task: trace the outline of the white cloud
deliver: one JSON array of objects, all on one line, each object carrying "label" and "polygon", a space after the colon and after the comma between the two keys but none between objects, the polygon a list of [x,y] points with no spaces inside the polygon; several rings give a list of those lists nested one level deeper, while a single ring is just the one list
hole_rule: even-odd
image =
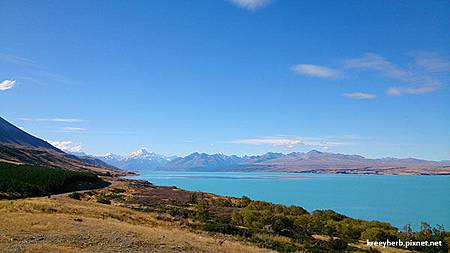
[{"label": "white cloud", "polygon": [[258,9],[262,8],[268,5],[273,1],[271,0],[228,0],[228,1],[237,6],[244,9],[254,11]]},{"label": "white cloud", "polygon": [[348,142],[347,138],[344,137],[340,138],[317,137],[302,137],[302,144],[306,146],[327,147],[327,148],[332,147],[339,146],[352,145],[355,143],[349,142]]},{"label": "white cloud", "polygon": [[0,91],[2,91],[10,89],[16,85],[16,81],[14,80],[2,80],[4,81],[0,82]]},{"label": "white cloud", "polygon": [[450,71],[450,61],[446,59],[442,58],[442,57],[435,53],[423,52],[414,55],[415,63],[415,64],[428,70],[433,72]]},{"label": "white cloud", "polygon": [[388,88],[386,92],[388,95],[395,96],[399,96],[405,94],[410,94],[414,95],[428,93],[432,92],[438,89],[439,87],[439,85],[435,85],[435,86],[430,85],[428,86],[406,87],[392,87]]},{"label": "white cloud", "polygon": [[296,146],[297,145],[301,144],[301,141],[297,138],[277,137],[266,137],[264,138],[260,138],[242,139],[230,141],[225,142],[228,143],[238,144],[255,145],[269,145],[273,146],[278,147],[282,146],[292,148]]},{"label": "white cloud", "polygon": [[376,96],[376,95],[368,93],[358,92],[353,92],[351,93],[344,93],[343,96],[353,99],[364,100],[370,99],[374,99]]},{"label": "white cloud", "polygon": [[27,121],[38,121],[57,122],[72,123],[79,122],[83,122],[86,120],[75,118],[20,118],[20,120]]},{"label": "white cloud", "polygon": [[345,60],[345,64],[347,68],[356,68],[372,70],[378,71],[389,77],[393,78],[407,81],[410,79],[410,75],[405,71],[401,69],[396,67],[390,62],[381,56],[373,53],[366,53],[363,57],[359,58]]},{"label": "white cloud", "polygon": [[397,96],[405,94],[422,94],[432,92],[440,88],[442,82],[431,76],[430,68],[434,68],[434,69],[443,67],[443,62],[435,59],[425,58],[416,58],[416,64],[420,69],[413,69],[415,68],[407,69],[399,68],[381,56],[373,53],[366,53],[362,58],[349,59],[345,61],[345,65],[347,68],[358,69],[362,69],[376,71],[381,73],[387,77],[404,82],[408,85],[404,86],[391,87],[387,89],[387,94],[393,96]]},{"label": "white cloud", "polygon": [[309,64],[298,64],[291,67],[291,70],[298,74],[316,77],[323,78],[335,78],[339,77],[340,73],[338,70],[335,70],[330,68],[317,65]]},{"label": "white cloud", "polygon": [[334,138],[325,138],[303,137],[294,137],[277,136],[273,137],[263,137],[244,139],[240,139],[229,141],[225,141],[224,143],[238,144],[253,145],[268,145],[276,147],[282,147],[293,148],[300,145],[320,147],[329,148],[329,147],[346,145],[350,145],[354,143],[352,143],[342,140]]},{"label": "white cloud", "polygon": [[60,132],[83,132],[87,130],[86,128],[76,127],[63,127],[59,129],[62,131]]},{"label": "white cloud", "polygon": [[81,152],[82,148],[82,146],[78,144],[76,144],[71,141],[48,141],[50,144],[66,152]]}]

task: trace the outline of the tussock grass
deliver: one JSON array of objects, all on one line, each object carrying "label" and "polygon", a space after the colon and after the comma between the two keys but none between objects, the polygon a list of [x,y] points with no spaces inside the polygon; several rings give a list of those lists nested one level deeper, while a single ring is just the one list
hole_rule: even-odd
[{"label": "tussock grass", "polygon": [[203,232],[194,232],[182,228],[176,224],[156,219],[154,214],[141,212],[118,206],[101,204],[93,202],[75,200],[65,196],[54,198],[34,198],[19,200],[0,201],[0,252],[59,252],[63,253],[82,252],[251,252],[273,252],[266,249],[261,249],[243,242],[236,241],[229,237]]}]

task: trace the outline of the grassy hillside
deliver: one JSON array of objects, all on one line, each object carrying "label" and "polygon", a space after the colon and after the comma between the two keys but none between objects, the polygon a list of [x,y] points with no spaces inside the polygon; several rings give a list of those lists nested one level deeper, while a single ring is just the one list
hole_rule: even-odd
[{"label": "grassy hillside", "polygon": [[[414,247],[416,251],[435,252],[447,252],[447,242],[450,236],[439,226],[432,228],[424,223],[421,231],[415,232],[408,231],[402,232],[387,223],[354,219],[329,210],[309,212],[298,206],[286,206],[260,201],[254,201],[246,197],[238,198],[220,196],[208,193],[187,191],[174,187],[156,186],[144,181],[116,179],[111,187],[69,196],[82,202],[101,203],[112,208],[119,207],[125,207],[156,217],[160,220],[167,221],[195,231],[206,232],[215,236],[228,236],[240,241],[260,247],[283,252],[361,252],[365,250],[369,252],[378,252],[365,248],[365,240],[377,241],[394,240],[410,241],[443,241],[443,247]],[[387,250],[376,248],[383,252],[403,252],[404,248],[391,248]]]},{"label": "grassy hillside", "polygon": [[9,199],[26,197],[41,196],[66,192],[70,191],[97,188],[109,185],[94,174],[87,172],[72,171],[48,168],[34,165],[25,165],[0,162],[0,199],[5,198],[9,198]]},{"label": "grassy hillside", "polygon": [[84,171],[91,172],[98,175],[113,176],[120,176],[129,175],[130,173],[105,164],[92,158],[88,158],[84,157],[80,158],[75,156],[66,154],[43,148],[38,148],[26,146],[14,145],[7,145],[0,143],[0,160],[7,161],[13,163],[17,163],[38,165],[53,168],[63,168],[67,170],[78,171]]},{"label": "grassy hillside", "polygon": [[[387,223],[354,219],[329,210],[309,212],[299,206],[287,206],[260,201],[254,201],[246,197],[237,198],[220,196],[208,193],[187,191],[174,187],[156,186],[146,181],[108,178],[112,182],[109,187],[93,190],[71,193],[49,198],[38,198],[9,201],[0,201],[0,243],[0,252],[47,252],[150,252],[186,252],[268,252],[273,251],[284,252],[406,252],[404,248],[368,248],[365,244],[365,240],[376,241],[395,240],[410,241],[442,241],[442,247],[414,247],[408,248],[423,252],[448,252],[449,233],[439,226],[433,228],[424,222],[420,231],[414,232],[407,229],[403,232]],[[54,174],[55,170],[40,168],[19,166],[13,167],[9,166],[2,171],[11,171],[2,178],[11,185],[16,183],[7,178],[11,177],[27,185],[23,182],[33,183],[43,192],[47,192],[51,189],[60,189],[77,181],[97,178],[91,175],[69,174]],[[26,173],[36,173],[40,171],[40,175]]]},{"label": "grassy hillside", "polygon": [[0,252],[8,253],[19,252],[29,253],[34,252],[82,253],[149,252],[159,252],[163,253],[180,252],[236,252],[255,253],[274,252],[270,250],[259,248],[224,235],[213,235],[199,231],[192,231],[187,228],[175,223],[162,220],[155,214],[150,214],[112,205],[106,205],[93,202],[74,200],[64,196],[53,198],[36,198],[11,201],[0,201]]}]

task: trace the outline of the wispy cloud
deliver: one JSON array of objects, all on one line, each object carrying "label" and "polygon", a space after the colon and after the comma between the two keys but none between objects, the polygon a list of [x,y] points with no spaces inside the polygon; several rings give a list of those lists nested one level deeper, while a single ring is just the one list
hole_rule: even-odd
[{"label": "wispy cloud", "polygon": [[85,128],[77,127],[63,127],[58,130],[61,132],[71,132],[69,133],[78,132],[84,132],[88,129]]},{"label": "wispy cloud", "polygon": [[260,9],[268,5],[273,1],[271,0],[227,0],[230,2],[236,6],[237,6],[244,9],[254,11],[258,9]]},{"label": "wispy cloud", "polygon": [[4,61],[5,62],[22,66],[33,67],[39,67],[33,60],[23,57],[10,54],[0,53],[0,60]]},{"label": "wispy cloud", "polygon": [[[0,52],[0,61],[10,64],[13,64],[21,67],[26,74],[23,74],[29,76],[24,76],[17,79],[24,81],[31,81],[37,83],[45,83],[49,81],[53,81],[54,82],[68,84],[72,82],[68,80],[63,76],[55,73],[53,73],[43,66],[39,65],[35,61],[28,58],[16,55],[4,53]],[[39,80],[45,80],[45,82]]]},{"label": "wispy cloud", "polygon": [[302,137],[302,144],[306,146],[327,147],[327,148],[332,147],[341,146],[352,145],[355,143],[349,140],[354,138],[339,137],[341,138],[333,137]]},{"label": "wispy cloud", "polygon": [[60,122],[69,123],[82,122],[86,121],[84,119],[74,118],[20,118],[20,120],[27,121],[33,121],[50,122]]},{"label": "wispy cloud", "polygon": [[421,52],[413,55],[415,62],[415,64],[424,68],[429,71],[433,72],[450,71],[450,60],[446,59],[445,59],[436,53],[426,52]]},{"label": "wispy cloud", "polygon": [[376,95],[368,93],[358,92],[354,92],[350,93],[345,93],[342,95],[348,98],[360,100],[365,100],[372,99],[376,98]]},{"label": "wispy cloud", "polygon": [[50,144],[66,152],[81,152],[82,148],[82,145],[73,143],[72,141],[48,141]]},{"label": "wispy cloud", "polygon": [[405,69],[398,67],[378,54],[372,53],[366,53],[363,57],[359,58],[349,59],[345,61],[345,67],[351,69],[359,69],[376,71],[389,78],[400,81],[405,82],[408,86],[401,86],[391,87],[387,89],[387,95],[397,96],[405,94],[422,94],[432,92],[440,88],[441,84],[441,81],[431,76],[431,72],[426,72],[431,68],[442,68],[445,64],[443,66],[443,62],[434,60],[427,58],[416,58],[416,66],[422,69],[413,68]]},{"label": "wispy cloud", "polygon": [[276,137],[264,137],[262,138],[240,139],[237,140],[227,141],[225,143],[239,144],[254,145],[270,145],[276,147],[287,147],[292,148],[300,144],[302,144],[301,143],[300,139],[296,138]]},{"label": "wispy cloud", "polygon": [[388,88],[386,92],[388,95],[395,96],[399,96],[405,94],[410,94],[414,95],[428,93],[432,92],[438,89],[440,85],[436,84],[437,85],[428,85],[412,87],[392,87]]},{"label": "wispy cloud", "polygon": [[300,145],[319,147],[327,147],[346,145],[350,145],[354,143],[334,138],[330,138],[322,137],[324,138],[308,137],[296,137],[276,136],[273,137],[263,137],[244,139],[239,139],[228,141],[223,142],[226,143],[234,144],[255,145],[268,145],[276,147],[282,147],[293,148]]},{"label": "wispy cloud", "polygon": [[372,70],[378,71],[389,77],[393,78],[407,81],[411,78],[409,73],[395,66],[390,62],[383,57],[377,54],[373,53],[366,53],[363,57],[359,58],[349,59],[345,61],[345,66],[348,68],[356,68]]},{"label": "wispy cloud", "polygon": [[324,78],[329,78],[334,79],[332,78],[337,78],[340,76],[340,72],[337,70],[322,66],[310,64],[298,64],[292,66],[291,69],[293,71],[297,74],[315,77]]},{"label": "wispy cloud", "polygon": [[14,80],[2,80],[4,81],[0,82],[0,91],[3,91],[8,90],[12,88],[16,85],[16,81]]}]

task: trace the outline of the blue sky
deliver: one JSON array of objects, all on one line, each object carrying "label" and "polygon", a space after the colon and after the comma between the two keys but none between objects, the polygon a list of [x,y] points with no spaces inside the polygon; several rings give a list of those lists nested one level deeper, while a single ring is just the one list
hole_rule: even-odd
[{"label": "blue sky", "polygon": [[268,151],[283,152],[318,150],[363,155],[370,157],[415,157],[437,160],[450,158],[450,31],[450,3],[446,1],[298,1],[277,0],[119,1],[0,1],[2,19],[0,25],[0,115],[25,130],[67,149],[99,154],[109,152],[125,154],[143,146],[154,152],[171,155],[185,155],[194,151],[231,154],[260,154]]}]

